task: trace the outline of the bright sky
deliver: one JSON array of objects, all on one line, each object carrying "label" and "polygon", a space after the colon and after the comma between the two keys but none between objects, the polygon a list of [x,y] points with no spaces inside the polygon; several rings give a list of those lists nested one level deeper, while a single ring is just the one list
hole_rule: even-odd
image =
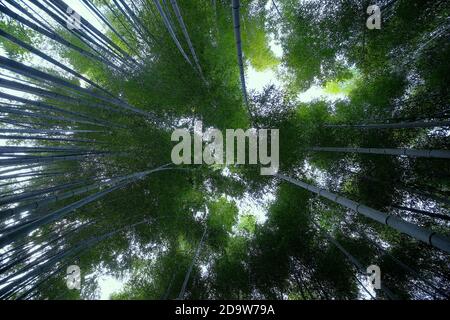
[{"label": "bright sky", "polygon": [[100,290],[100,300],[109,300],[111,294],[119,291],[123,288],[124,284],[122,281],[112,276],[107,275],[103,275],[97,278]]},{"label": "bright sky", "polygon": [[94,16],[93,16],[83,3],[79,0],[65,0],[65,3],[69,6],[76,12],[90,23],[95,27],[100,30],[104,31],[104,27],[102,23]]},{"label": "bright sky", "polygon": [[325,100],[333,102],[331,101],[341,100],[346,98],[346,94],[331,94],[326,92],[324,88],[314,85],[306,91],[301,93],[297,96],[299,102],[308,103],[308,102],[312,102],[314,100]]}]

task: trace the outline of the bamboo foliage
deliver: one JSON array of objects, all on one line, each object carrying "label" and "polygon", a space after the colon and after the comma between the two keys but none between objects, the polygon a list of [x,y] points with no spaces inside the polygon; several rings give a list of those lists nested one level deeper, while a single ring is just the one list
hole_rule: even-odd
[{"label": "bamboo foliage", "polygon": [[[404,287],[414,285],[427,294],[446,298],[446,272],[438,268],[450,250],[450,240],[443,235],[450,219],[446,212],[449,201],[446,180],[449,171],[433,165],[428,174],[426,163],[441,163],[450,158],[444,139],[450,125],[443,88],[424,94],[439,75],[420,69],[419,55],[431,53],[429,61],[439,60],[435,47],[449,27],[440,16],[426,25],[430,38],[407,59],[412,65],[405,74],[414,70],[422,79],[405,79],[417,85],[378,100],[386,103],[376,110],[373,96],[387,89],[389,82],[368,92],[349,95],[349,113],[323,101],[322,110],[315,114],[314,103],[297,105],[287,88],[265,88],[263,94],[248,91],[242,37],[241,20],[265,29],[248,35],[248,50],[250,62],[259,62],[254,49],[269,49],[268,29],[281,32],[275,38],[283,47],[282,65],[289,75],[311,73],[312,81],[325,86],[338,71],[331,68],[341,53],[368,80],[371,76],[352,55],[359,50],[360,42],[350,39],[333,54],[331,42],[317,47],[318,31],[328,26],[327,11],[321,12],[324,23],[309,31],[306,14],[314,14],[321,4],[308,11],[308,3],[297,6],[274,2],[265,6],[255,2],[243,11],[239,0],[228,2],[212,0],[210,9],[200,2],[182,6],[175,0],[100,0],[79,0],[90,16],[80,16],[80,28],[70,28],[71,9],[65,0],[1,0],[0,5],[1,25],[0,43],[7,53],[0,60],[0,299],[39,299],[53,289],[52,281],[59,281],[64,268],[99,243],[123,232],[130,253],[136,244],[148,250],[149,239],[164,248],[151,268],[169,265],[169,275],[152,273],[151,294],[167,299],[175,286],[182,284],[177,299],[193,298],[197,288],[212,288],[210,297],[235,296],[236,283],[246,288],[248,297],[284,297],[285,293],[310,298],[336,299],[341,297],[332,290],[318,263],[335,257],[321,257],[322,242],[297,235],[299,226],[308,232],[320,233],[350,261],[350,287],[369,292],[359,278],[366,271],[357,252],[347,249],[314,221],[322,219],[335,227],[336,219],[303,210],[303,203],[286,191],[271,180],[258,179],[244,166],[233,168],[233,175],[217,174],[217,167],[200,166],[194,170],[157,165],[168,161],[166,151],[172,130],[198,118],[220,128],[243,123],[275,123],[292,135],[294,141],[282,140],[282,164],[293,174],[326,164],[331,169],[323,175],[337,184],[323,189],[279,173],[277,178],[322,197],[326,206],[330,201],[388,228],[377,240],[362,226],[351,230],[351,235],[361,233],[369,247],[373,245],[378,250],[370,258],[387,257],[409,275]],[[269,205],[267,222],[253,226],[235,213],[235,206],[216,205],[217,197],[235,196],[245,189],[245,193],[260,195],[270,188],[279,193],[274,203]],[[425,248],[416,243],[420,263],[429,259],[431,271],[394,257],[404,247],[388,237],[404,234],[431,247]],[[402,52],[413,45],[412,40],[396,39],[392,22],[388,31],[398,46],[386,47],[386,52]],[[364,157],[345,157],[335,168],[321,152],[369,155]],[[207,262],[212,274],[192,281],[194,266]],[[172,44],[194,72],[184,73],[183,61],[170,61]],[[173,251],[173,241],[192,242],[192,256],[184,250]],[[385,188],[394,192],[376,199],[366,198],[370,190]],[[382,176],[383,161],[390,162],[396,175]],[[366,171],[379,182],[369,185],[359,180]],[[288,110],[274,120],[264,113],[275,109]],[[398,289],[390,290],[383,284],[384,296],[395,300]],[[368,109],[372,120],[356,120],[359,111]],[[395,0],[385,2],[383,9],[393,13],[397,8]],[[348,147],[307,147],[322,144],[337,145],[349,138]],[[345,171],[356,168],[356,177],[347,184]],[[178,261],[186,261],[182,280],[176,270]],[[336,39],[354,29],[349,24],[348,29],[338,28]],[[122,245],[111,242],[111,252],[118,255]],[[242,106],[232,107],[242,99],[249,114],[242,116]],[[148,224],[148,229],[125,233],[142,224]],[[315,115],[324,115],[328,122],[317,124]],[[198,211],[203,209],[208,219],[199,222]],[[309,80],[296,78],[295,90]],[[311,162],[302,151],[317,152]],[[358,129],[351,138],[341,129]],[[314,255],[307,264],[302,255],[306,252]],[[418,181],[428,175],[434,177],[431,182]],[[310,64],[316,55],[326,60]],[[173,221],[161,224],[161,214]],[[356,219],[346,210],[344,220]],[[295,36],[312,46],[311,50],[298,41]],[[159,172],[167,172],[168,177],[153,177]],[[368,41],[363,33],[363,54]],[[273,281],[279,274],[287,274],[286,278]],[[198,75],[206,86],[193,81]],[[336,4],[336,10],[342,6],[351,11],[353,7]],[[430,105],[435,101],[443,105],[438,108]],[[98,27],[90,18],[96,19],[103,27]],[[384,59],[371,61],[376,66]],[[284,95],[291,106],[285,107]],[[178,178],[175,170],[183,172]]]}]

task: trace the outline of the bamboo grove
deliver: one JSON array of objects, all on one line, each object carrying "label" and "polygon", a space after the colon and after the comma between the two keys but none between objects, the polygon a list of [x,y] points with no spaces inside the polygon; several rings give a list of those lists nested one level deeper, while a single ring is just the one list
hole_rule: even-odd
[{"label": "bamboo grove", "polygon": [[[446,299],[450,297],[450,200],[450,146],[448,142],[450,122],[450,19],[448,1],[427,0],[317,0],[313,1],[275,0],[0,0],[0,299],[97,299],[101,291],[96,277],[102,274],[113,275],[125,284],[111,299]],[[215,165],[176,166],[171,163],[171,132],[179,127],[193,130],[196,119],[214,128],[279,128],[281,172],[274,176],[259,176],[259,167]],[[78,264],[83,274],[81,291],[66,287],[66,268]],[[382,29],[368,30],[366,8],[373,3],[381,7]],[[278,83],[265,85],[260,91],[253,88],[251,73],[275,73]],[[370,289],[365,268],[377,264],[382,272],[382,289]],[[315,88],[323,94],[312,99],[303,98]],[[283,54],[274,54],[274,42]]]}]

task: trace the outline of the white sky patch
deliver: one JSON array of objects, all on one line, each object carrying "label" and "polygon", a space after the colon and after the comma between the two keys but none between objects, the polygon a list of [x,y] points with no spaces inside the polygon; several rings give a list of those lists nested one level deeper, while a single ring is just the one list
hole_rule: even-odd
[{"label": "white sky patch", "polygon": [[331,94],[326,92],[325,89],[316,85],[313,85],[313,86],[304,92],[300,93],[297,97],[297,101],[304,103],[308,103],[312,102],[316,100],[323,100],[327,101],[332,102],[339,100],[343,100],[347,98],[348,97],[344,94]]},{"label": "white sky patch", "polygon": [[269,46],[276,58],[281,59],[283,56],[284,55],[282,47],[280,43],[275,40],[272,34],[270,34],[269,37],[270,37]]},{"label": "white sky patch", "polygon": [[247,69],[247,87],[249,90],[262,91],[264,87],[273,84],[280,88],[281,82],[277,78],[276,71],[270,69],[260,72],[256,71],[250,64]]},{"label": "white sky patch", "polygon": [[103,275],[98,278],[98,284],[100,291],[100,300],[110,300],[110,298],[111,294],[115,293],[123,289],[125,281],[120,280],[112,276],[107,275]]},{"label": "white sky patch", "polygon": [[315,185],[321,188],[327,189],[326,177],[327,179],[327,173],[315,167],[307,160],[305,160],[303,164],[303,169],[306,174],[306,177],[315,181]]},{"label": "white sky patch", "polygon": [[[278,87],[282,87],[282,82],[278,78],[279,68],[281,68],[281,64],[274,68],[270,68],[263,71],[256,71],[249,62],[246,72],[246,83],[248,90],[262,91],[264,87],[271,85],[275,85]],[[281,59],[283,55],[283,51],[281,45],[276,42],[273,38],[273,35],[270,35],[269,47],[274,55],[277,59]]]},{"label": "white sky patch", "polygon": [[[231,197],[224,194],[223,196],[227,198],[227,200],[231,201],[235,201],[239,211],[238,217],[249,214],[255,217],[257,224],[263,224],[267,220],[268,210],[269,205],[276,199],[275,193],[273,189],[269,188],[268,187],[262,198],[256,199],[247,193],[243,194],[240,198],[235,197]],[[226,177],[232,177],[235,179],[241,179],[238,175],[231,172],[228,167],[225,167],[221,173]]]},{"label": "white sky patch", "polygon": [[267,219],[267,213],[270,203],[274,201],[276,197],[273,192],[266,192],[258,202],[249,194],[245,194],[242,198],[238,199],[232,199],[236,201],[239,211],[239,217],[244,215],[249,214],[255,217],[258,224],[263,224]]}]

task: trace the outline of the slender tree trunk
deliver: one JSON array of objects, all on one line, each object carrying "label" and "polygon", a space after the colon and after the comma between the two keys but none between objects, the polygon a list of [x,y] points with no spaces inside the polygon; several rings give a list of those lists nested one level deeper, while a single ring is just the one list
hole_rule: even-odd
[{"label": "slender tree trunk", "polygon": [[159,12],[168,31],[178,49],[188,64],[192,66],[193,67],[192,63],[182,47],[166,15],[159,2],[159,0],[153,0]]},{"label": "slender tree trunk", "polygon": [[50,141],[69,142],[90,143],[101,143],[97,141],[96,140],[84,139],[63,138],[58,138],[43,136],[31,136],[11,135],[0,135],[0,140],[33,140]]},{"label": "slender tree trunk", "polygon": [[202,248],[205,237],[207,233],[207,229],[205,226],[205,228],[200,241],[197,247],[195,254],[186,274],[183,284],[178,297],[179,300],[183,300],[184,298],[189,279],[193,269],[193,267],[195,263],[198,258]]},{"label": "slender tree trunk", "polygon": [[[58,172],[54,173],[23,173],[12,175],[1,176],[0,179],[1,180],[6,180],[22,178],[27,177],[46,177],[58,175],[62,174],[64,173]],[[17,183],[12,183],[15,184]]]},{"label": "slender tree trunk", "polygon": [[116,31],[116,30],[111,24],[104,16],[101,12],[91,1],[92,0],[82,0],[85,4],[94,14],[98,16],[103,23],[108,26],[108,27],[122,42],[123,43],[137,56],[142,59],[142,58],[135,48],[134,48],[123,38],[121,34]]},{"label": "slender tree trunk", "polygon": [[[101,119],[82,113],[68,110],[53,106],[43,102],[36,100],[31,100],[23,98],[0,92],[0,98],[7,99],[11,101],[17,101],[29,105],[37,107],[39,109],[47,110],[53,112],[67,114],[89,120],[89,124],[92,124],[96,126],[106,126],[116,128],[125,128],[125,127],[109,122],[105,120]],[[10,82],[7,86],[14,86]],[[20,107],[25,107],[24,105],[20,105]]]},{"label": "slender tree trunk", "polygon": [[[435,195],[431,193],[422,191],[415,188],[410,187],[399,179],[397,179],[392,182],[393,183],[401,185],[395,188],[399,189],[399,190],[427,198],[431,199],[438,202],[449,205],[450,204],[450,200],[446,198]],[[375,182],[384,185],[387,183],[383,181],[372,177],[364,176],[360,176],[362,179]],[[357,173],[352,171],[348,171],[353,174],[359,174]]]},{"label": "slender tree trunk", "polygon": [[397,205],[393,204],[392,207],[397,209],[407,211],[418,214],[428,216],[433,218],[442,219],[440,220],[450,221],[450,216],[448,215],[439,214],[427,211],[414,208]]},{"label": "slender tree trunk", "polygon": [[272,3],[278,14],[280,18],[284,18],[283,17],[275,1],[276,0],[272,0]]},{"label": "slender tree trunk", "polygon": [[370,154],[388,155],[401,156],[420,157],[425,158],[435,158],[450,159],[450,150],[429,150],[411,149],[403,148],[399,149],[381,148],[353,148],[345,147],[341,148],[331,147],[313,147],[306,150],[321,152],[338,152],[347,153]]},{"label": "slender tree trunk", "polygon": [[74,130],[69,129],[65,130],[57,130],[35,129],[6,129],[0,128],[0,133],[9,133],[30,134],[36,134],[57,135],[72,135],[76,133],[106,133],[105,131],[91,130],[78,130],[74,129]]},{"label": "slender tree trunk", "polygon": [[91,191],[96,190],[104,184],[95,184],[90,186],[80,188],[73,190],[60,194],[48,196],[41,200],[33,202],[28,204],[22,205],[17,206],[17,207],[1,211],[0,212],[2,218],[12,218],[16,215],[20,214],[25,211],[31,211],[31,215],[33,215],[33,211],[42,208],[46,207],[51,204],[60,201],[79,195],[90,192]]},{"label": "slender tree trunk", "polygon": [[441,288],[437,286],[432,282],[425,277],[419,272],[415,270],[400,260],[398,259],[390,253],[384,248],[368,237],[363,233],[359,233],[366,241],[370,243],[382,254],[387,256],[403,269],[412,275],[413,275],[418,279],[422,280],[424,283],[443,296],[447,298],[450,298],[450,296]]},{"label": "slender tree trunk", "polygon": [[26,260],[44,248],[62,242],[59,240],[66,240],[70,235],[83,229],[93,224],[89,222],[78,227],[62,233],[61,234],[46,241],[45,242],[45,247],[39,246],[35,246],[24,254],[18,256],[13,259],[9,260],[7,264],[3,265],[0,269],[0,273],[3,274],[18,264]]},{"label": "slender tree trunk", "polygon": [[[75,91],[81,94],[85,94],[90,96],[94,98],[110,104],[130,110],[134,110],[136,109],[130,106],[125,103],[121,102],[116,99],[112,99],[96,93],[89,89],[83,88],[79,86],[65,80],[41,71],[10,59],[4,57],[0,57],[0,66],[13,72],[15,72],[24,76],[34,78],[34,79],[47,81],[70,89]],[[139,110],[139,114],[144,111]]]},{"label": "slender tree trunk", "polygon": [[[83,148],[75,147],[69,146],[71,147],[55,146],[56,147],[50,146],[46,147],[46,146],[41,147],[39,146],[35,147],[9,146],[1,146],[0,149],[0,153],[37,153],[46,152],[44,153],[53,152],[86,152],[93,151]],[[5,172],[0,172],[0,174],[7,173]],[[11,171],[15,171],[20,169],[15,169]]]},{"label": "slender tree trunk", "polygon": [[0,29],[0,36],[1,36],[10,41],[49,62],[67,72],[84,81],[94,87],[109,95],[109,96],[113,96],[112,94],[97,84],[70,68],[59,62],[41,51],[30,45],[24,42],[10,34]]},{"label": "slender tree trunk", "polygon": [[141,172],[125,177],[126,180],[118,183],[107,189],[86,197],[80,200],[48,214],[45,216],[34,221],[23,227],[0,237],[0,246],[3,246],[13,242],[24,235],[38,228],[63,218],[69,215],[75,210],[95,201],[105,196],[114,191],[122,188],[134,182],[143,178],[152,173],[160,171],[168,170],[165,165],[156,169]]},{"label": "slender tree trunk", "polygon": [[350,128],[365,129],[369,130],[370,129],[390,129],[413,128],[422,128],[445,127],[450,127],[450,121],[417,121],[415,122],[392,123],[382,124],[372,124],[350,125],[325,125],[326,128]]},{"label": "slender tree trunk", "polygon": [[203,81],[206,82],[206,81],[203,75],[202,69],[200,65],[199,60],[197,56],[185,24],[183,19],[178,5],[176,0],[170,0],[172,7],[173,8],[178,21],[180,25],[185,38],[190,50],[199,73]]},{"label": "slender tree trunk", "polygon": [[[313,223],[323,235],[341,251],[345,256],[357,269],[362,275],[367,275],[366,270],[362,264],[361,264],[357,258],[352,255],[335,239],[327,232],[323,230],[322,229],[317,223],[313,221]],[[389,298],[390,299],[396,299],[395,295],[382,283],[381,284],[381,289]]]},{"label": "slender tree trunk", "polygon": [[125,10],[129,15],[136,26],[140,31],[141,34],[143,38],[144,41],[146,38],[144,34],[148,35],[153,41],[157,42],[156,38],[149,30],[146,26],[146,25],[141,22],[141,19],[138,18],[133,11],[127,4],[126,1],[122,0],[118,0],[123,6]]},{"label": "slender tree trunk", "polygon": [[82,105],[87,107],[96,108],[100,108],[105,109],[112,112],[120,112],[120,111],[109,106],[102,104],[92,103],[85,101],[80,101],[80,99],[75,98],[67,96],[35,87],[30,86],[16,82],[3,79],[0,78],[0,87],[2,87],[27,93],[33,94],[44,97],[52,99],[64,103],[69,103],[77,105]]},{"label": "slender tree trunk", "polygon": [[408,235],[417,240],[419,240],[444,251],[450,254],[450,240],[439,234],[403,220],[397,217],[382,212],[363,205],[359,203],[346,198],[295,179],[285,176],[281,174],[277,174],[277,177],[283,180],[298,186],[332,201],[361,214],[369,218],[382,224],[387,225],[400,232]]},{"label": "slender tree trunk", "polygon": [[168,286],[166,290],[164,296],[163,294],[162,300],[167,300],[170,294],[170,293],[173,283],[174,280],[176,275],[174,272],[173,274],[170,281]]},{"label": "slender tree trunk", "polygon": [[0,206],[7,204],[17,203],[23,201],[33,199],[50,193],[54,193],[58,191],[69,189],[80,186],[86,182],[77,182],[73,183],[68,183],[61,185],[47,188],[43,189],[20,193],[21,194],[5,197],[0,198]]},{"label": "slender tree trunk", "polygon": [[0,214],[2,217],[11,219],[15,215],[25,211],[31,211],[30,215],[33,215],[33,211],[47,206],[50,204],[92,191],[96,190],[105,185],[110,185],[114,183],[118,183],[131,178],[132,180],[136,176],[132,175],[130,176],[120,177],[111,179],[107,181],[102,182],[72,190],[64,193],[45,197],[44,199],[27,204],[17,206],[17,207],[1,211],[0,210]]},{"label": "slender tree trunk", "polygon": [[409,192],[417,194],[417,195],[425,197],[444,204],[449,205],[450,205],[450,199],[442,197],[418,190],[414,188],[409,188],[411,187],[404,186],[403,189]]},{"label": "slender tree trunk", "polygon": [[252,123],[254,123],[254,118],[250,109],[247,92],[245,76],[244,65],[243,61],[242,44],[240,26],[240,0],[232,0],[232,10],[233,17],[234,31],[236,43],[238,62],[240,73],[241,87],[244,99],[245,104]]},{"label": "slender tree trunk", "polygon": [[[102,39],[97,36],[97,40],[104,43],[100,43],[87,34],[82,32],[76,28],[72,29],[68,27],[67,19],[69,16],[67,12],[67,6],[66,11],[59,12],[59,14],[62,14],[62,17],[57,14],[58,10],[62,10],[55,4],[58,0],[52,0],[52,2],[45,0],[43,4],[36,0],[28,0],[48,15],[55,21],[60,25],[67,31],[72,34],[76,37],[94,52],[100,56],[103,56],[100,51],[91,45],[91,43],[96,46],[100,48],[103,52],[107,52],[111,56],[120,61],[126,65],[127,61],[122,57],[114,52],[114,50],[110,50],[108,43],[105,43],[103,39]],[[90,23],[86,21],[80,16],[80,27],[88,31],[88,33],[92,34],[91,28],[86,29],[86,25]],[[105,60],[112,60],[109,58],[105,58]]]},{"label": "slender tree trunk", "polygon": [[[99,39],[115,50],[119,53],[121,54],[121,58],[124,59],[130,60],[132,63],[137,64],[137,61],[135,60],[126,52],[117,45],[110,39],[107,37],[90,23],[82,17],[80,17],[81,19],[81,25],[87,27],[86,29],[88,30]],[[66,18],[68,15],[68,9],[69,7],[63,2],[65,1],[57,0],[52,0],[54,1],[56,6],[60,9],[62,13],[66,15]]]},{"label": "slender tree trunk", "polygon": [[133,31],[128,28],[127,24],[123,22],[121,18],[112,7],[106,0],[102,0],[103,3],[110,11],[119,22],[122,26],[127,32],[133,40],[134,41],[137,43],[139,43],[139,39],[138,39]]},{"label": "slender tree trunk", "polygon": [[[97,56],[79,47],[74,45],[60,36],[53,32],[50,32],[45,29],[26,19],[17,14],[5,6],[0,4],[0,12],[2,12],[13,19],[23,24],[37,32],[71,49],[76,51],[85,57],[90,59],[95,60],[103,64],[121,72],[120,68],[113,64],[103,58]],[[16,7],[19,11],[24,12],[23,8],[17,5],[15,2],[11,1],[10,4]]]},{"label": "slender tree trunk", "polygon": [[56,156],[36,157],[28,159],[4,159],[0,160],[0,166],[10,166],[15,165],[37,163],[41,164],[45,164],[62,161],[77,160],[84,160],[90,156],[104,156],[111,155],[107,153],[103,153],[97,152],[99,153],[92,153],[76,155],[62,155]]},{"label": "slender tree trunk", "polygon": [[127,229],[133,228],[144,223],[147,223],[147,220],[116,230],[107,233],[100,236],[93,237],[86,240],[82,241],[74,247],[60,251],[52,256],[45,262],[36,267],[31,271],[24,276],[4,287],[0,289],[0,297],[4,299],[8,295],[13,291],[15,291],[20,283],[22,283],[45,272],[53,267],[56,263],[61,261],[64,259],[86,250],[94,245],[119,233]]},{"label": "slender tree trunk", "polygon": [[136,21],[134,21],[132,15],[131,17],[121,5],[115,0],[113,0],[114,5],[116,6],[125,18],[127,20],[128,20],[130,26],[135,29],[144,42],[146,38],[143,32],[140,27],[141,27],[140,23],[136,23]]}]

